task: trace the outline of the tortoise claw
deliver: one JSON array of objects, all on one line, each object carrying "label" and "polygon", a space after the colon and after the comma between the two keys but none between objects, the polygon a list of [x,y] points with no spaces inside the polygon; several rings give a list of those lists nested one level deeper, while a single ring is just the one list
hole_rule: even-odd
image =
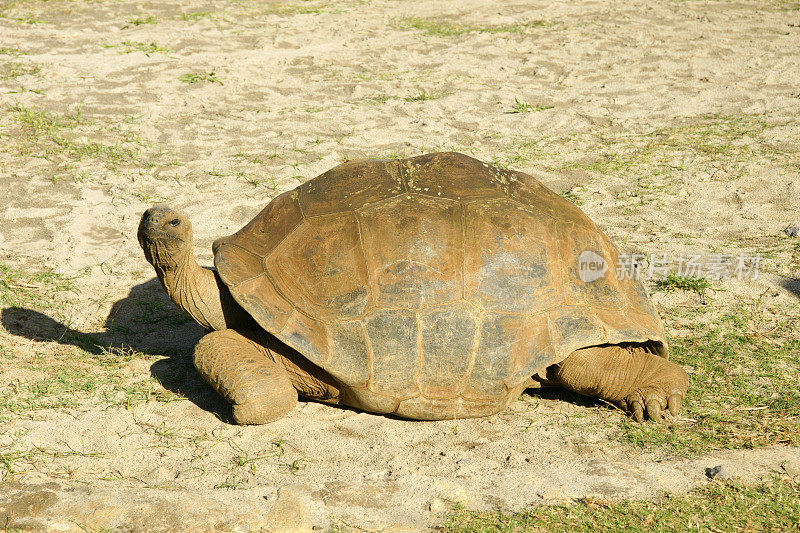
[{"label": "tortoise claw", "polygon": [[666,420],[664,416],[667,411],[675,418],[680,411],[683,392],[677,389],[671,391],[669,395],[649,387],[643,390],[639,390],[630,395],[620,403],[623,409],[627,408],[633,416],[634,420],[641,423],[647,418],[658,423],[664,423]]},{"label": "tortoise claw", "polygon": [[636,400],[632,402],[633,417],[636,421],[640,423],[644,423],[644,409],[642,404],[640,400]]},{"label": "tortoise claw", "polygon": [[669,397],[668,402],[668,407],[670,412],[672,416],[677,417],[681,409],[682,398],[682,394],[678,391],[672,391]]},{"label": "tortoise claw", "polygon": [[658,399],[654,395],[650,395],[646,401],[646,407],[649,418],[655,422],[663,422],[664,420],[661,410],[661,405]]}]

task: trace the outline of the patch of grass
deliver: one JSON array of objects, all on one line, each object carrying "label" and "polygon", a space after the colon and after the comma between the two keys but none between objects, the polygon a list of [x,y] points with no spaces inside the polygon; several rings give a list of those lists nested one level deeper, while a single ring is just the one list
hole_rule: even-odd
[{"label": "patch of grass", "polygon": [[16,23],[33,25],[38,24],[44,24],[49,22],[38,18],[31,14],[21,15],[22,16],[14,17],[13,19]]},{"label": "patch of grass", "polygon": [[[246,178],[246,182],[253,186],[253,187],[258,188],[261,184],[265,182],[265,179],[257,176],[250,176]],[[277,185],[274,178],[269,178],[268,185],[271,190],[276,191],[277,189]]]},{"label": "patch of grass", "polygon": [[665,292],[671,292],[678,290],[692,291],[697,293],[703,295],[710,286],[710,282],[704,277],[700,277],[681,275],[671,271],[663,280],[658,280],[655,284],[655,290]]},{"label": "patch of grass", "polygon": [[179,18],[184,21],[189,22],[196,22],[205,19],[211,19],[213,15],[209,12],[195,11],[197,12],[187,12],[181,13]]},{"label": "patch of grass", "polygon": [[693,312],[685,317],[671,317],[678,327],[690,332],[684,336],[670,340],[671,359],[689,371],[690,382],[682,413],[684,420],[676,425],[664,426],[627,422],[621,427],[620,440],[642,447],[665,447],[677,454],[693,454],[715,449],[748,448],[780,444],[797,445],[800,441],[800,355],[800,317],[795,309],[781,312],[763,307],[758,302],[741,305],[723,314],[705,319],[701,312]]},{"label": "patch of grass", "polygon": [[733,116],[711,115],[697,119],[691,123],[657,130],[639,135],[625,135],[602,138],[606,148],[599,161],[586,164],[577,164],[573,166],[600,173],[625,174],[640,173],[649,166],[654,177],[687,169],[686,162],[698,159],[724,165],[728,167],[711,167],[711,179],[730,180],[742,175],[742,167],[731,168],[733,163],[743,163],[757,155],[772,155],[775,151],[759,141],[758,136],[771,126],[758,116]]},{"label": "patch of grass", "polygon": [[15,56],[24,55],[27,53],[20,50],[21,49],[6,47],[0,47],[0,55],[8,55]]},{"label": "patch of grass", "polygon": [[777,156],[788,163],[798,161],[798,154],[781,151],[768,142],[765,133],[783,124],[767,122],[762,116],[744,115],[708,115],[694,118],[681,124],[642,133],[609,133],[600,135],[595,142],[597,158],[585,161],[587,151],[584,145],[579,154],[584,161],[559,164],[563,170],[581,169],[599,177],[619,177],[627,184],[626,189],[616,196],[627,214],[644,205],[658,205],[676,187],[698,181],[734,181],[749,172],[751,167],[766,159],[774,161]]},{"label": "patch of grass", "polygon": [[212,83],[218,83],[223,86],[223,82],[219,80],[214,72],[207,72],[205,73],[192,73],[186,74],[179,76],[179,80],[183,82],[192,84],[197,83],[202,81],[206,81]]},{"label": "patch of grass", "polygon": [[576,187],[571,187],[571,188],[562,192],[561,196],[568,200],[577,205],[582,205],[584,202],[575,192]]},{"label": "patch of grass", "polygon": [[550,141],[542,139],[538,139],[524,136],[520,137],[515,136],[503,144],[503,153],[493,156],[492,160],[492,164],[501,168],[511,168],[523,163],[540,158],[548,154],[548,145]]},{"label": "patch of grass", "polygon": [[5,61],[0,64],[0,80],[5,79],[10,79],[24,76],[37,74],[41,71],[41,67],[37,65],[30,65],[15,61]]},{"label": "patch of grass", "polygon": [[[238,149],[234,156],[238,158],[253,164],[261,164],[264,162],[260,157],[251,155],[247,153],[240,149]],[[274,157],[278,157],[276,152]]]},{"label": "patch of grass", "polygon": [[362,101],[368,105],[378,105],[383,104],[391,99],[395,99],[398,97],[387,95],[381,95],[379,96],[371,97],[367,97]]},{"label": "patch of grass", "polygon": [[532,105],[528,103],[515,98],[514,103],[507,113],[511,114],[520,113],[528,113],[537,112],[553,108],[553,106],[536,105]]},{"label": "patch of grass", "polygon": [[[21,155],[34,155],[47,158],[59,152],[76,161],[88,158],[102,161],[113,168],[121,164],[130,164],[135,162],[140,153],[141,142],[135,137],[120,130],[122,138],[113,145],[86,139],[88,132],[79,138],[76,133],[79,128],[92,125],[81,113],[79,107],[73,114],[56,114],[35,108],[29,108],[21,104],[6,106],[17,122],[23,126],[22,134],[16,137],[24,143],[20,148]],[[107,136],[109,132],[101,132],[99,137]]]},{"label": "patch of grass", "polygon": [[[14,365],[42,374],[42,377],[21,382],[14,382],[0,391],[0,420],[15,417],[31,416],[32,411],[73,408],[94,405],[109,407],[119,406],[128,409],[140,404],[155,401],[166,403],[186,399],[183,395],[164,388],[155,378],[133,379],[123,371],[123,366],[134,359],[154,360],[161,356],[148,354],[128,348],[99,348],[90,339],[85,343],[92,345],[89,350],[72,346],[61,346],[48,350],[47,357],[37,356],[16,359]],[[72,337],[73,333],[67,333],[65,337]]]},{"label": "patch of grass", "polygon": [[67,277],[52,270],[32,273],[14,268],[0,261],[0,303],[4,307],[28,307],[36,309],[44,309],[63,308],[66,295],[78,293],[74,283],[75,277]]},{"label": "patch of grass", "polygon": [[167,53],[171,51],[168,47],[161,46],[154,42],[146,43],[137,41],[123,40],[120,46],[125,47],[119,52],[122,54],[127,54],[135,52],[142,52],[146,54],[157,53]]},{"label": "patch of grass", "polygon": [[320,14],[322,11],[321,6],[305,5],[292,5],[277,3],[269,3],[260,5],[257,12],[264,14],[292,15],[303,14]]},{"label": "patch of grass", "polygon": [[131,26],[154,25],[158,23],[157,17],[150,15],[143,16],[139,16],[129,17],[126,21],[126,25],[122,28],[124,29]]},{"label": "patch of grass", "polygon": [[753,485],[713,482],[686,495],[661,494],[655,501],[630,501],[612,502],[599,498],[584,498],[570,505],[536,506],[522,513],[506,514],[499,512],[482,513],[457,508],[437,530],[448,533],[542,531],[555,532],[596,532],[683,531],[796,531],[800,518],[800,487],[788,478],[777,476]]},{"label": "patch of grass", "polygon": [[425,35],[438,36],[458,36],[470,33],[498,33],[520,34],[531,28],[542,27],[549,24],[541,19],[513,25],[479,26],[473,26],[440,20],[441,19],[430,19],[415,17],[401,19],[399,26],[403,29],[412,29],[420,31]]},{"label": "patch of grass", "polygon": [[[33,376],[23,381],[15,381],[0,389],[0,420],[16,417],[31,416],[33,410],[73,408],[86,405],[123,406],[127,408],[149,401],[171,402],[184,399],[183,395],[165,388],[153,377],[132,377],[125,367],[130,362],[139,359],[154,361],[161,358],[163,354],[150,354],[127,347],[108,346],[100,343],[95,336],[75,331],[66,326],[60,326],[57,331],[43,330],[44,338],[57,339],[57,343],[48,343],[43,351],[21,351],[0,336],[0,372],[6,364],[30,372]],[[69,323],[69,317],[61,316],[63,311],[72,301],[71,295],[78,292],[73,283],[75,279],[50,271],[31,273],[0,263],[0,308],[26,308],[30,314],[38,310],[56,315],[63,323]],[[158,314],[163,317],[167,311],[158,308],[148,307],[141,310],[142,315]],[[189,369],[175,369],[183,378],[191,374]],[[188,386],[181,384],[181,391]]]},{"label": "patch of grass", "polygon": [[423,89],[419,89],[416,94],[410,96],[403,99],[407,102],[415,102],[431,100],[437,99],[445,95],[440,91],[427,90]]}]

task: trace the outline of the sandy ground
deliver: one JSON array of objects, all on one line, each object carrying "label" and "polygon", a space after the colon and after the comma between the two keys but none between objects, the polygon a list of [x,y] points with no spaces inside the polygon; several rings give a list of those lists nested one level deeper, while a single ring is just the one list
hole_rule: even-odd
[{"label": "sandy ground", "polygon": [[[229,409],[194,375],[188,359],[201,328],[182,320],[162,293],[134,237],[139,216],[151,204],[165,201],[193,218],[199,262],[210,265],[212,239],[236,231],[276,195],[348,159],[455,150],[536,175],[549,187],[572,198],[628,253],[766,254],[758,280],[720,280],[710,302],[721,308],[759,297],[782,309],[798,309],[798,259],[782,230],[800,218],[800,57],[800,4],[790,2],[504,1],[181,2],[5,2],[0,13],[0,258],[7,266],[32,272],[52,269],[72,279],[68,303],[60,307],[5,306],[0,386],[12,390],[48,375],[19,361],[81,358],[79,345],[98,358],[137,351],[118,368],[121,382],[152,391],[153,399],[121,405],[93,394],[75,393],[73,405],[2,415],[0,450],[6,458],[0,490],[0,513],[16,526],[54,530],[288,530],[330,527],[407,530],[431,528],[452,503],[479,509],[519,510],[531,504],[595,495],[609,498],[648,497],[661,490],[685,491],[705,482],[704,468],[725,463],[728,475],[752,480],[800,458],[797,448],[776,447],[751,451],[712,451],[690,459],[622,445],[613,436],[624,415],[605,406],[556,391],[521,398],[505,413],[487,419],[415,423],[306,402],[269,427],[231,426]],[[687,296],[658,294],[655,301],[662,311],[685,305]],[[531,104],[530,112],[510,113],[516,99]]]}]

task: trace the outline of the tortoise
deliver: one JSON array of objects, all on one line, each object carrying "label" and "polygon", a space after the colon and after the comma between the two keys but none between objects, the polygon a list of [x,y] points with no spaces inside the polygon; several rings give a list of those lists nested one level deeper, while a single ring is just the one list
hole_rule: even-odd
[{"label": "tortoise", "polygon": [[254,219],[236,233],[213,242],[214,269],[201,268],[193,258],[192,226],[186,216],[166,206],[155,206],[143,213],[137,238],[169,297],[208,332],[194,348],[193,359],[197,372],[231,404],[238,424],[265,424],[287,414],[297,404],[298,396],[404,418],[428,420],[489,416],[502,410],[528,387],[555,385],[621,405],[638,421],[663,421],[666,410],[677,416],[688,384],[687,372],[670,360],[661,322],[641,281],[616,275],[619,253],[607,237],[578,207],[522,172],[500,169],[460,153],[436,153],[405,159],[348,161],[273,199]]}]

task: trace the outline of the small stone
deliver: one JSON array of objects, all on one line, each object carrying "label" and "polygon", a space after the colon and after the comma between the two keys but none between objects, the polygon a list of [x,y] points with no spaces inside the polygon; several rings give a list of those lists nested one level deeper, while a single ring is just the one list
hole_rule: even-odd
[{"label": "small stone", "polygon": [[276,533],[309,533],[313,530],[307,519],[308,510],[305,500],[301,492],[293,487],[283,487],[278,490],[276,500],[266,517],[265,530]]},{"label": "small stone", "polygon": [[797,238],[800,234],[800,225],[796,224],[791,224],[784,229],[784,232],[788,237],[793,238]]},{"label": "small stone", "polygon": [[789,460],[781,463],[781,469],[788,475],[793,479],[800,480],[800,461],[794,460]]},{"label": "small stone", "polygon": [[448,503],[444,500],[437,497],[430,500],[428,504],[428,508],[432,514],[442,514],[448,511],[449,507]]},{"label": "small stone", "polygon": [[444,501],[463,506],[469,508],[474,507],[475,499],[474,494],[470,493],[465,487],[447,480],[439,479],[434,482],[433,487],[438,498]]},{"label": "small stone", "polygon": [[384,471],[373,472],[363,475],[365,481],[377,481],[386,480],[391,478],[391,471],[383,470]]},{"label": "small stone", "polygon": [[565,503],[569,501],[569,499],[563,491],[557,488],[550,488],[539,494],[542,499],[549,503]]},{"label": "small stone", "polygon": [[714,479],[724,480],[727,479],[727,474],[723,466],[724,465],[716,465],[716,466],[705,469],[705,473],[708,478],[713,480]]}]

